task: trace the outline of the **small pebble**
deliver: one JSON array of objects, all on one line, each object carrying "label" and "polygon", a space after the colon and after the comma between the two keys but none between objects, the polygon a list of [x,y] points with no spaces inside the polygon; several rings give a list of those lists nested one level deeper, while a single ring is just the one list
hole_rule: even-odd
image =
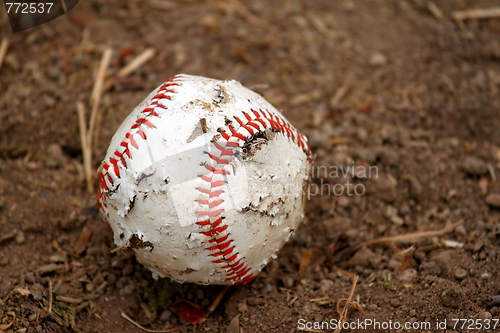
[{"label": "small pebble", "polygon": [[340,196],[337,201],[338,205],[341,207],[345,207],[349,206],[350,202],[349,198],[342,196]]},{"label": "small pebble", "polygon": [[164,322],[169,320],[172,314],[173,313],[169,310],[166,310],[162,312],[159,319]]},{"label": "small pebble", "polygon": [[495,207],[500,208],[500,194],[496,193],[492,193],[488,195],[485,200],[488,205]]},{"label": "small pebble", "polygon": [[35,276],[33,272],[27,272],[24,276],[24,278],[25,282],[30,283],[34,283],[35,281]]},{"label": "small pebble", "polygon": [[334,283],[332,280],[324,279],[320,281],[320,287],[319,289],[321,294],[326,294],[332,291],[333,289]]},{"label": "small pebble", "polygon": [[377,66],[381,66],[387,64],[387,60],[386,56],[379,52],[374,52],[370,57],[369,61],[370,65]]},{"label": "small pebble", "polygon": [[463,237],[467,234],[466,230],[462,225],[458,225],[455,229],[454,231],[455,235],[460,236],[458,237]]},{"label": "small pebble", "polygon": [[269,293],[273,291],[273,287],[270,282],[265,282],[261,289],[261,291],[264,295],[265,294]]},{"label": "small pebble", "polygon": [[368,305],[366,309],[369,311],[374,311],[378,309],[378,305],[376,304],[372,304]]},{"label": "small pebble", "polygon": [[238,310],[240,313],[244,313],[248,311],[248,307],[246,302],[245,300],[241,302],[239,302],[237,308],[238,306]]},{"label": "small pebble", "polygon": [[135,287],[133,284],[128,284],[120,290],[120,294],[123,296],[127,296],[131,295],[134,291]]},{"label": "small pebble", "polygon": [[117,280],[117,278],[115,274],[109,274],[106,278],[107,281],[109,285],[113,285]]},{"label": "small pebble", "polygon": [[43,296],[43,289],[44,289],[42,285],[38,283],[33,284],[31,291],[34,300],[42,300]]},{"label": "small pebble", "polygon": [[27,328],[23,327],[25,328],[21,328],[16,331],[19,333],[26,333],[27,332]]},{"label": "small pebble", "polygon": [[492,314],[490,312],[486,311],[484,312],[483,312],[479,315],[479,319],[486,320],[486,319],[491,320],[492,318]]},{"label": "small pebble", "polygon": [[459,280],[460,280],[464,279],[467,275],[467,271],[465,269],[461,268],[456,268],[454,274],[455,278]]},{"label": "small pebble", "polygon": [[85,290],[88,292],[91,292],[95,290],[95,286],[91,283],[87,283],[85,286]]},{"label": "small pebble", "polygon": [[19,231],[16,233],[15,240],[17,244],[23,244],[26,240],[25,235],[23,231]]},{"label": "small pebble", "polygon": [[404,223],[404,219],[399,216],[395,215],[391,217],[391,222],[396,225],[398,226],[402,226]]},{"label": "small pebble", "polygon": [[471,156],[467,156],[464,160],[462,164],[462,169],[467,173],[473,175],[480,175],[484,174],[488,172],[488,168],[487,163],[482,160]]},{"label": "small pebble", "polygon": [[417,315],[417,311],[415,309],[411,309],[409,312],[409,314],[411,317],[415,317]]},{"label": "small pebble", "polygon": [[0,259],[0,266],[5,266],[9,264],[9,258],[6,256],[1,256]]},{"label": "small pebble", "polygon": [[284,287],[289,289],[293,288],[294,284],[294,279],[288,276],[286,276],[282,278],[282,280]]}]

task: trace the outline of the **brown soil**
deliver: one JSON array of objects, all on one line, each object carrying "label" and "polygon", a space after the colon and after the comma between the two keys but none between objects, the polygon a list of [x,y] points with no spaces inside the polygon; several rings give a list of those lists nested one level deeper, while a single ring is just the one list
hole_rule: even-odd
[{"label": "brown soil", "polygon": [[[11,40],[0,74],[0,329],[16,318],[7,332],[141,332],[120,316],[122,311],[149,329],[169,329],[185,322],[168,309],[175,300],[188,299],[206,310],[223,287],[173,284],[166,280],[156,281],[131,255],[108,253],[114,247],[111,230],[94,207],[96,196],[86,191],[75,102],[88,103],[103,48],[110,45],[114,51],[110,70],[111,75],[149,46],[158,51],[155,57],[130,76],[117,82],[102,98],[102,116],[92,167],[97,169],[114,131],[133,107],[165,79],[178,73],[236,79],[265,95],[310,141],[318,168],[312,183],[324,192],[310,197],[305,221],[288,244],[252,283],[232,288],[215,311],[202,324],[185,326],[180,332],[238,332],[238,324],[242,332],[295,332],[303,328],[298,321],[319,322],[339,318],[337,303],[348,295],[352,280],[343,270],[360,276],[352,299],[362,307],[349,312],[348,321],[371,319],[381,322],[431,322],[432,329],[405,330],[412,332],[445,332],[435,324],[447,320],[447,332],[466,332],[452,320],[500,318],[500,307],[491,305],[491,297],[500,294],[500,197],[491,194],[500,193],[500,19],[454,22],[450,14],[458,9],[499,7],[499,0],[433,0],[444,16],[440,19],[429,10],[430,0],[367,0],[222,1],[172,0],[123,1],[83,0],[67,16],[21,33],[12,34],[3,8],[0,12],[0,37]],[[464,222],[449,233],[403,243],[379,244],[348,252],[362,241],[417,232],[440,230],[463,218]],[[376,167],[369,177],[336,176],[332,167]],[[335,195],[348,181],[367,191],[362,195]],[[365,327],[344,332],[400,332],[404,330]],[[413,246],[416,250],[405,257],[398,253]],[[334,331],[308,326],[313,331]]]}]

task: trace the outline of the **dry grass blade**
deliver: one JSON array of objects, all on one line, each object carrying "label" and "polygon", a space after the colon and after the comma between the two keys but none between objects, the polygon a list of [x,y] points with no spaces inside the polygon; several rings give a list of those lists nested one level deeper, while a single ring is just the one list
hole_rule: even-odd
[{"label": "dry grass blade", "polygon": [[10,323],[6,324],[0,324],[0,330],[6,330],[8,329],[15,323],[16,319],[16,313],[12,311],[8,311],[6,314],[7,316],[11,316],[12,317],[12,321]]},{"label": "dry grass blade", "polygon": [[339,106],[341,104],[340,103],[347,94],[351,88],[354,80],[354,76],[352,72],[351,72],[347,74],[347,77],[342,86],[338,89],[337,90],[334,95],[330,100],[330,106],[334,108]]},{"label": "dry grass blade", "polygon": [[211,305],[208,310],[209,313],[212,313],[218,306],[222,300],[224,296],[230,288],[230,286],[225,286],[224,288],[218,295]]},{"label": "dry grass blade", "polygon": [[49,315],[52,313],[53,297],[53,289],[52,282],[53,281],[49,280],[49,300],[48,307],[47,311]]},{"label": "dry grass blade", "polygon": [[439,20],[443,19],[444,16],[441,10],[434,2],[430,1],[427,5],[428,8],[435,18]]},{"label": "dry grass blade", "polygon": [[352,299],[356,285],[358,280],[358,276],[356,274],[353,279],[349,293],[349,295],[347,299],[343,309],[340,315],[339,322],[339,324],[335,331],[335,333],[336,333],[340,332],[342,328],[342,324],[346,321],[347,315],[347,313],[351,305]]},{"label": "dry grass blade", "polygon": [[79,123],[80,136],[82,152],[84,165],[84,169],[87,187],[88,192],[92,194],[92,179],[91,154],[91,150],[88,145],[87,134],[87,128],[85,118],[85,109],[83,103],[80,101],[78,101],[76,106],[77,106],[78,119]]},{"label": "dry grass blade", "polygon": [[155,333],[164,333],[173,332],[178,330],[185,326],[187,325],[181,325],[181,326],[166,330],[151,330],[144,327],[137,323],[131,318],[126,314],[123,312],[121,312],[121,316],[125,319],[131,323],[135,326],[146,332]]},{"label": "dry grass blade", "polygon": [[107,80],[103,88],[103,93],[110,89],[113,85],[114,79],[126,77],[148,61],[153,58],[156,52],[154,48],[148,48],[141,53],[121,69],[117,73],[114,78]]},{"label": "dry grass blade", "polygon": [[[98,71],[96,78],[91,96],[91,102],[92,108],[88,131],[87,138],[89,150],[93,151],[93,146],[94,132],[96,125],[96,121],[100,104],[106,73],[110,63],[112,54],[112,48],[106,48],[102,56]],[[90,163],[92,166],[92,152],[90,155]],[[94,174],[92,172],[92,179]]]},{"label": "dry grass blade", "polygon": [[496,18],[500,17],[500,7],[496,7],[498,8],[481,9],[477,9],[460,11],[456,11],[452,13],[452,18],[457,21],[473,19],[477,19]]},{"label": "dry grass blade", "polygon": [[9,39],[6,37],[4,37],[1,44],[0,45],[0,69],[1,69],[3,62],[4,59],[8,49],[9,43]]},{"label": "dry grass blade", "polygon": [[402,235],[390,237],[385,237],[377,239],[372,241],[368,241],[361,243],[352,250],[352,252],[355,252],[364,246],[369,246],[377,244],[389,243],[394,242],[400,242],[413,240],[423,238],[438,236],[445,234],[449,232],[464,221],[464,219],[460,219],[460,220],[449,226],[441,230],[436,231],[420,232],[413,233]]}]

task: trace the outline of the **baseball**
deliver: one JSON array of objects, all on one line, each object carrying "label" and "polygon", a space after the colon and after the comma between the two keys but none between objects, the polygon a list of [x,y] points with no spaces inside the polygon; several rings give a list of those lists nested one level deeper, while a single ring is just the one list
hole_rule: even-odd
[{"label": "baseball", "polygon": [[99,205],[114,233],[116,246],[131,249],[142,264],[152,271],[154,277],[167,277],[182,283],[231,285],[251,281],[289,238],[303,218],[311,160],[311,153],[306,137],[302,135],[264,98],[233,80],[219,80],[187,75],[177,75],[164,82],[132,111],[115,133],[100,168]]}]

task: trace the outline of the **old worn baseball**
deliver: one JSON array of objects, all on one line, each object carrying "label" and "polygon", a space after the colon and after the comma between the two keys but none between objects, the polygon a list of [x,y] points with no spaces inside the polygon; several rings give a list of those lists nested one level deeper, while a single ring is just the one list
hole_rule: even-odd
[{"label": "old worn baseball", "polygon": [[252,280],[290,237],[303,218],[311,159],[310,149],[306,139],[264,98],[233,80],[224,81],[189,75],[178,75],[167,80],[134,109],[121,125],[114,136],[100,170],[99,204],[114,233],[116,246],[132,249],[139,261],[152,271],[155,277],[169,277],[175,281],[202,284],[236,284]]}]

